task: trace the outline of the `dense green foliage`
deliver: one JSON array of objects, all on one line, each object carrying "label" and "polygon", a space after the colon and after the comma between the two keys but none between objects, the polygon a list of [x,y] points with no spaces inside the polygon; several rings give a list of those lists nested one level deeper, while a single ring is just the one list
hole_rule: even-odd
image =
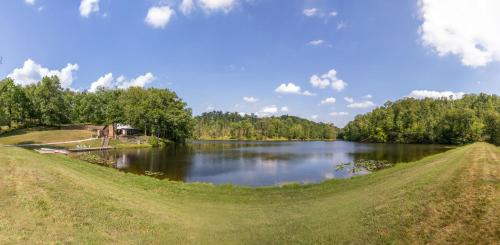
[{"label": "dense green foliage", "polygon": [[445,98],[439,99],[419,99],[407,98],[394,102],[389,102],[367,114],[359,115],[342,130],[341,137],[347,140],[358,141],[407,143],[433,143],[456,144],[464,144],[479,141],[486,141],[496,144],[500,144],[500,97],[495,95],[481,94],[477,95],[465,95],[462,99],[454,100]]},{"label": "dense green foliage", "polygon": [[132,87],[124,90],[118,89],[105,90],[101,89],[94,93],[63,90],[57,77],[45,77],[38,83],[24,87],[17,85],[9,78],[0,82],[0,87],[6,87],[0,94],[0,125],[19,126],[57,125],[71,123],[89,123],[101,125],[115,123],[129,124],[139,129],[147,134],[175,141],[182,141],[190,137],[192,132],[192,112],[187,106],[174,92],[164,89]]},{"label": "dense green foliage", "polygon": [[214,112],[205,113],[195,118],[196,124],[194,131],[194,137],[198,139],[228,139],[261,140],[273,139],[302,140],[331,140],[336,138],[336,129],[332,124],[318,123],[293,116],[286,115],[278,117],[268,117],[260,118],[253,114],[249,115],[241,115],[237,113],[214,111]]}]

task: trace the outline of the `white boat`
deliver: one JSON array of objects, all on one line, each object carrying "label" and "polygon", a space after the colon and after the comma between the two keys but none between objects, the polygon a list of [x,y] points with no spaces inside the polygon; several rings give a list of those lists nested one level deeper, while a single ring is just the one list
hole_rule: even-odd
[{"label": "white boat", "polygon": [[41,148],[39,149],[35,149],[38,153],[45,154],[69,154],[69,151],[60,149],[45,148]]}]

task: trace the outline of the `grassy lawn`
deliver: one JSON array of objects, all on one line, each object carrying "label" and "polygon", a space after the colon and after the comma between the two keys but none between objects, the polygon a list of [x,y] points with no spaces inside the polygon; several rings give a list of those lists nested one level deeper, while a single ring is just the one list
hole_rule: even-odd
[{"label": "grassy lawn", "polygon": [[368,175],[344,180],[333,180],[314,185],[293,185],[281,187],[251,189],[227,185],[219,186],[163,181],[143,176],[138,176],[83,162],[59,155],[40,155],[27,149],[0,147],[0,243],[88,243],[219,244],[288,244],[292,243],[325,244],[351,243],[358,244],[377,243],[500,244],[500,148],[483,143],[477,143],[432,156],[413,163],[403,164]]},{"label": "grassy lawn", "polygon": [[[92,132],[87,130],[71,129],[64,129],[60,130],[47,128],[34,128],[30,129],[21,129],[6,133],[0,136],[0,145],[11,145],[34,144],[54,143],[61,142],[74,141],[88,139],[93,137]],[[45,147],[56,148],[63,148],[67,149],[78,148],[76,146],[93,148],[94,147],[101,147],[102,143],[102,139],[96,139],[91,141],[67,143],[52,145],[48,145]],[[152,147],[147,142],[147,138],[143,137],[139,137],[141,141],[141,145],[134,142],[122,142],[121,140],[113,139],[110,142],[110,146],[116,148],[127,148],[148,147]],[[39,148],[43,146],[36,146],[35,148]]]},{"label": "grassy lawn", "polygon": [[32,129],[21,129],[10,132],[0,136],[0,144],[39,144],[56,142],[60,142],[81,140],[85,139],[92,138],[92,132],[87,130],[58,130],[44,129],[34,128]]}]

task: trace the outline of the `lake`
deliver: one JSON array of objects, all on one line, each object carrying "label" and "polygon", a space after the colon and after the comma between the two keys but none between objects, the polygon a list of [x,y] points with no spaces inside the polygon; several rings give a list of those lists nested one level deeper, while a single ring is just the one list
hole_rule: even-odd
[{"label": "lake", "polygon": [[123,171],[141,174],[153,175],[158,178],[189,182],[208,182],[216,184],[229,183],[246,186],[265,186],[276,185],[293,182],[304,183],[315,183],[334,178],[347,178],[368,173],[366,171],[352,172],[352,166],[347,165],[344,169],[338,169],[336,165],[354,162],[361,159],[370,160],[386,160],[390,162],[408,162],[417,160],[429,155],[439,153],[450,149],[450,147],[439,145],[391,144],[373,144],[339,141],[323,142],[319,141],[313,142],[294,141],[290,142],[224,141],[197,141],[184,145],[174,145],[163,148],[149,148],[114,150],[102,152],[103,157],[115,163],[114,167]]}]

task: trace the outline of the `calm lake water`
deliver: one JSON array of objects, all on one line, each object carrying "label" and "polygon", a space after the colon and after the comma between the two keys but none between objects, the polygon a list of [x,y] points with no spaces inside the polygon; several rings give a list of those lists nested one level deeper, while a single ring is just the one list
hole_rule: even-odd
[{"label": "calm lake water", "polygon": [[336,170],[337,165],[356,161],[361,159],[376,160],[386,160],[390,162],[407,162],[417,160],[429,155],[445,151],[451,148],[440,145],[384,144],[370,144],[339,141],[329,142],[270,142],[226,141],[198,141],[182,146],[171,146],[164,148],[155,148],[114,150],[101,153],[106,158],[116,163],[115,167],[123,171],[144,174],[156,173],[155,177],[188,182],[210,182],[216,184],[229,183],[248,186],[260,186],[275,185],[292,182],[305,183],[320,182],[327,179],[336,178],[346,178],[366,173],[366,171],[352,173],[352,167],[348,166],[342,170]]}]

